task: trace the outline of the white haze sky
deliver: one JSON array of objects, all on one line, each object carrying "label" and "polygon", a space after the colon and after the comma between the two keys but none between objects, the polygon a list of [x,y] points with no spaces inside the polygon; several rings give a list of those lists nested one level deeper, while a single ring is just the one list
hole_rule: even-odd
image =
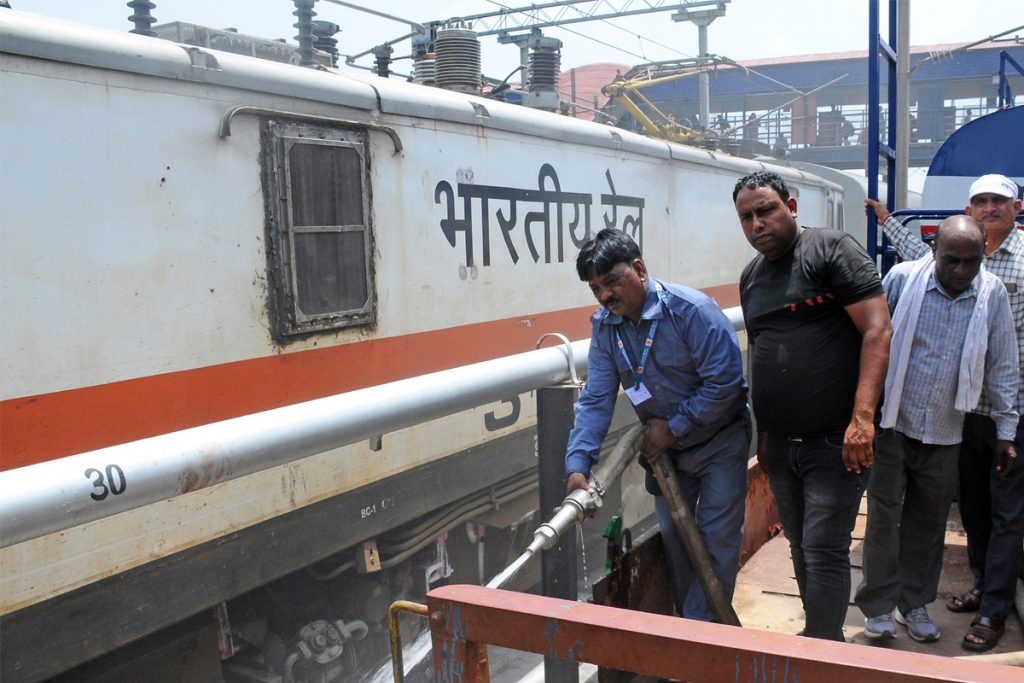
[{"label": "white haze sky", "polygon": [[[713,21],[708,30],[709,52],[737,60],[862,50],[868,46],[868,0],[733,0],[726,5],[726,15]],[[635,64],[695,56],[698,51],[698,29],[690,22],[672,22],[673,9],[651,14],[544,29],[544,34],[563,40],[561,63],[563,70],[596,62]],[[910,38],[912,46],[972,42],[1024,25],[1024,7],[1019,0],[986,0],[977,4],[959,0],[911,0]],[[284,38],[294,44],[294,3],[290,0],[154,0],[157,23],[183,21],[216,28],[235,27],[239,32],[269,38]],[[317,0],[317,18],[340,24],[339,51],[344,55],[356,54],[410,32],[407,24],[383,18],[325,0]],[[14,9],[120,30],[131,29],[127,0],[9,0]],[[482,0],[441,1],[437,0],[357,0],[350,2],[410,21],[421,22],[493,12],[505,7],[526,7],[530,2]],[[518,47],[499,44],[495,36],[484,36],[482,40],[483,70],[487,76],[501,79],[518,65]],[[598,1],[577,5],[584,11],[641,8],[650,5],[672,6],[664,0]],[[546,9],[547,16],[571,17],[580,14],[575,8]],[[395,46],[395,56],[410,54],[408,40]],[[393,69],[401,74],[410,71],[408,61],[395,63]],[[356,63],[370,67],[373,58],[365,57]],[[883,15],[889,3],[880,0]]]}]

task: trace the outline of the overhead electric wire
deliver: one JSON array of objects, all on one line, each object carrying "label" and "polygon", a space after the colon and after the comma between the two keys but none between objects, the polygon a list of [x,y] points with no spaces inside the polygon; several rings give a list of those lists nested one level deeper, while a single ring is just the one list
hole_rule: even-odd
[{"label": "overhead electric wire", "polygon": [[[692,56],[675,48],[660,43],[629,29],[618,25],[607,19],[600,19],[601,22],[634,36],[639,40],[658,46],[687,58],[693,58]],[[574,6],[568,7],[581,15],[585,16],[584,12]],[[492,0],[487,0],[495,4],[499,4]]]},{"label": "overhead electric wire", "polygon": [[[616,46],[606,42],[571,29],[561,26],[556,26],[558,29],[597,43],[609,48],[625,53],[642,60],[646,60],[645,56],[631,52],[622,47]],[[504,9],[515,9],[501,3],[489,0],[488,1]],[[525,11],[520,12],[535,19],[542,18],[534,13]]]},{"label": "overhead electric wire", "polygon": [[341,0],[326,0],[329,2],[341,6],[360,11],[408,25],[422,31],[426,28],[417,22],[399,17],[359,5]]},{"label": "overhead electric wire", "polygon": [[[693,57],[675,48],[665,45],[615,23],[606,18],[602,18],[597,20],[613,28],[617,29],[637,38],[637,39],[665,49],[687,58]],[[567,5],[565,9],[572,10],[582,17],[586,17],[587,13],[573,5]],[[491,4],[505,9],[512,10],[513,8],[497,0],[486,0]],[[647,56],[641,55],[642,59],[647,60]],[[554,27],[563,30],[569,30],[562,27]],[[534,16],[527,12],[522,13]],[[623,49],[614,46],[617,49]]]},{"label": "overhead electric wire", "polygon": [[989,42],[1006,35],[1024,29],[1024,24],[975,41],[970,43],[959,46],[951,50],[947,50],[932,52],[914,64],[909,70],[911,74],[919,68],[933,61],[950,56],[955,53],[984,43]]}]

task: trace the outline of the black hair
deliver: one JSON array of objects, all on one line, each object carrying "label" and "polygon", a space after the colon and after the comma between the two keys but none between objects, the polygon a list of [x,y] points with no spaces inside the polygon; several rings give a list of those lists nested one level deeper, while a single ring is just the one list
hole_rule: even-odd
[{"label": "black hair", "polygon": [[602,276],[608,273],[619,263],[632,264],[635,259],[641,258],[641,251],[636,243],[631,237],[621,230],[607,228],[600,231],[595,238],[588,240],[582,247],[576,259],[576,268],[580,280],[586,282],[593,276]]},{"label": "black hair", "polygon": [[776,172],[762,170],[750,174],[738,180],[734,188],[732,196],[734,204],[739,192],[743,189],[754,190],[761,187],[769,187],[777,192],[783,202],[787,202],[791,195],[788,187],[783,179]]}]

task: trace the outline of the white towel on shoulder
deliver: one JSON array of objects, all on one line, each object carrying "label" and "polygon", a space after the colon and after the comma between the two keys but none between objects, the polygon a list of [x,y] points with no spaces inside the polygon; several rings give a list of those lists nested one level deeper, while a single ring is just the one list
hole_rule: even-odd
[{"label": "white towel on shoulder", "polygon": [[[923,300],[934,265],[933,256],[927,255],[909,265],[909,271],[893,315],[893,330],[880,427],[891,428],[895,426],[903,387],[909,365],[910,352]],[[980,399],[983,386],[988,339],[988,303],[992,289],[1000,280],[982,267],[973,282],[977,294],[973,313],[967,329],[959,370],[955,409],[965,413],[975,409]]]}]

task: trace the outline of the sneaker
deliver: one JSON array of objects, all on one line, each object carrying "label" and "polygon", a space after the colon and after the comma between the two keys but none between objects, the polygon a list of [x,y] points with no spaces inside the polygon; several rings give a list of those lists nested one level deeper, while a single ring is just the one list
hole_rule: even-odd
[{"label": "sneaker", "polygon": [[867,637],[878,639],[895,639],[897,636],[897,631],[891,613],[885,613],[881,615],[866,618],[864,632]]},{"label": "sneaker", "polygon": [[900,624],[906,626],[910,637],[919,642],[933,642],[939,640],[940,632],[938,628],[932,621],[925,606],[921,606],[912,609],[908,614],[904,615],[898,608],[894,610],[894,618]]}]

